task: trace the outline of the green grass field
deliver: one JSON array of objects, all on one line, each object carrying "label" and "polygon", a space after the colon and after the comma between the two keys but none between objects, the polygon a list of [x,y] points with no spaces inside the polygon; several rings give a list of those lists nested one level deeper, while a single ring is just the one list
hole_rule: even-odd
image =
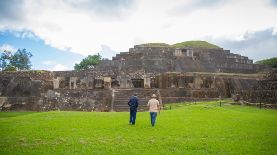
[{"label": "green grass field", "polygon": [[[195,104],[171,104],[171,110],[163,110],[157,119],[157,125],[153,128],[150,124],[150,117],[148,112],[139,112],[137,115],[137,122],[135,126],[128,125],[129,114],[126,112],[113,112],[109,113],[93,112],[62,112],[58,111],[46,112],[0,112],[0,154],[88,154],[188,154],[277,154],[277,111],[268,109],[259,109],[254,107],[238,106],[227,104],[220,108],[216,102],[202,102]],[[168,105],[165,109],[170,109]]]}]

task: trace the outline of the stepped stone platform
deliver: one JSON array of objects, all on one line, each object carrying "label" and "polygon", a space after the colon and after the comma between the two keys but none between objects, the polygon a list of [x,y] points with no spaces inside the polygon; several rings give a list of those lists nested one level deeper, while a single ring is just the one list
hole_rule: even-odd
[{"label": "stepped stone platform", "polygon": [[155,44],[150,46],[140,45],[136,45],[127,52],[122,52],[118,54],[111,60],[103,60],[94,68],[90,70],[72,71],[34,71],[0,72],[0,111],[17,110],[38,111],[61,110],[96,111],[128,111],[129,108],[127,104],[130,97],[136,92],[140,100],[139,110],[143,111],[147,110],[146,104],[153,92],[158,95],[161,103],[173,103],[186,101],[207,100],[222,98],[231,98],[233,95],[242,94],[244,99],[250,101],[259,101],[271,104],[276,104],[276,78],[267,78],[262,75],[266,72],[272,69],[269,66],[254,64],[252,60],[247,57],[232,53],[228,50],[220,48],[213,49],[182,47],[175,48],[171,46],[156,46]]},{"label": "stepped stone platform", "polygon": [[128,111],[129,109],[128,102],[131,96],[135,94],[136,93],[139,99],[139,105],[138,109],[139,111],[143,111],[147,110],[147,103],[153,93],[159,95],[159,90],[157,89],[141,89],[137,88],[139,89],[114,89],[113,92],[113,99],[112,103],[113,111]]}]

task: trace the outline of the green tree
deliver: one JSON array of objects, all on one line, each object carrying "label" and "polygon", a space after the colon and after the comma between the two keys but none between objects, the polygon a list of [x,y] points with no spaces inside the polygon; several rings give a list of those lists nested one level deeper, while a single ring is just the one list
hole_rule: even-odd
[{"label": "green tree", "polygon": [[13,66],[9,65],[3,70],[6,71],[17,71],[17,68]]},{"label": "green tree", "polygon": [[99,64],[102,59],[101,55],[99,53],[96,55],[88,55],[86,58],[82,59],[82,60],[79,64],[75,64],[74,69],[77,70],[83,70],[95,68],[95,66]]},{"label": "green tree", "polygon": [[6,51],[1,52],[0,62],[0,66],[1,70],[5,70],[7,66],[9,66],[10,61],[12,57],[12,53],[10,51],[4,50]]},{"label": "green tree", "polygon": [[25,49],[18,49],[16,53],[12,56],[12,58],[10,62],[10,65],[15,67],[19,70],[27,70],[31,69],[31,63],[30,59],[33,55]]},{"label": "green tree", "polygon": [[261,64],[268,65],[274,68],[277,68],[277,57],[273,57],[273,58],[266,59],[255,62],[257,64]]},{"label": "green tree", "polygon": [[27,70],[31,69],[31,63],[30,59],[33,55],[25,49],[18,49],[13,55],[12,52],[8,51],[5,51],[1,53],[0,62],[1,70],[7,71],[22,70]]}]

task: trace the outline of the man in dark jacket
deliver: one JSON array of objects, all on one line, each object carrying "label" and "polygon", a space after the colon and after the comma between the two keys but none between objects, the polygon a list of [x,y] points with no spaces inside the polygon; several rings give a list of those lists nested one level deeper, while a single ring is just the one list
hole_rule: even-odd
[{"label": "man in dark jacket", "polygon": [[135,125],[135,124],[137,109],[139,103],[138,98],[136,94],[134,94],[130,99],[128,103],[128,104],[130,108],[130,117],[129,124],[131,125]]}]

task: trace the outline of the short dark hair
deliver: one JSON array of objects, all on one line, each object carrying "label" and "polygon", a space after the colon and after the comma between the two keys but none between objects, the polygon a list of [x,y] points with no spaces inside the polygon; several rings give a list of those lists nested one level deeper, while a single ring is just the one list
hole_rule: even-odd
[{"label": "short dark hair", "polygon": [[134,96],[137,96],[137,93],[134,93]]}]

